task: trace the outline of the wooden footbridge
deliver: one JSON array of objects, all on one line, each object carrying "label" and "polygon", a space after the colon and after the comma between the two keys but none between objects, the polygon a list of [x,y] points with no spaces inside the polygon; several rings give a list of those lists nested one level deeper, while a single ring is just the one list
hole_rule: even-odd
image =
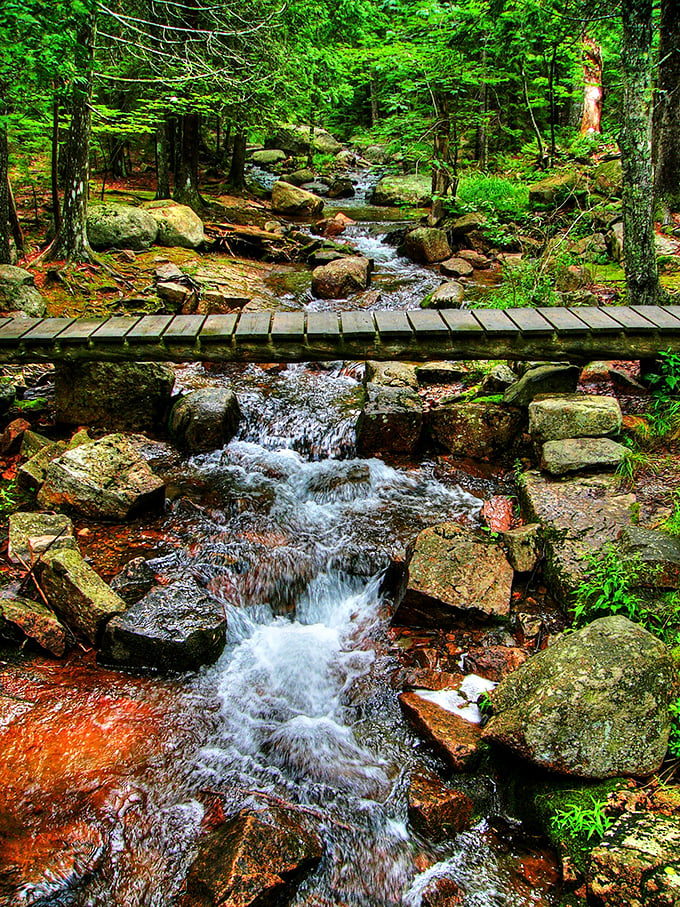
[{"label": "wooden footbridge", "polygon": [[0,317],[0,364],[69,361],[134,361],[293,362],[372,359],[377,360],[499,359],[512,360],[558,359],[583,362],[599,359],[648,359],[667,348],[680,353],[680,306],[566,307],[456,310],[309,312],[286,311],[212,315],[174,315],[114,316],[107,318],[54,318]]}]

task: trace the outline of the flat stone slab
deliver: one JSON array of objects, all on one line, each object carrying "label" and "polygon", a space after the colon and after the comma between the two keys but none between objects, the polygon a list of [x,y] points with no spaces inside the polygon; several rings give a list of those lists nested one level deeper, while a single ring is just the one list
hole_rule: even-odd
[{"label": "flat stone slab", "polygon": [[67,630],[52,611],[43,604],[22,598],[11,598],[9,599],[0,599],[0,628],[3,624],[10,624],[17,628],[23,636],[33,640],[42,648],[57,656],[62,656],[67,648],[70,635]]},{"label": "flat stone slab", "polygon": [[72,522],[69,517],[63,514],[54,514],[35,512],[16,512],[9,517],[8,559],[14,563],[32,564],[48,550],[57,550],[66,548],[77,549]]},{"label": "flat stone slab", "polygon": [[615,435],[621,431],[622,415],[619,403],[614,397],[571,394],[564,394],[533,400],[529,405],[529,431],[538,440],[546,441],[585,437],[599,437]]},{"label": "flat stone slab", "polygon": [[480,756],[481,733],[479,728],[440,706],[424,699],[414,692],[401,693],[399,699],[401,707],[418,732],[428,740],[453,771],[462,772],[473,768]]},{"label": "flat stone slab", "polygon": [[544,442],[542,450],[541,468],[553,475],[564,475],[570,472],[615,470],[621,463],[626,453],[626,448],[610,438],[576,438]]}]

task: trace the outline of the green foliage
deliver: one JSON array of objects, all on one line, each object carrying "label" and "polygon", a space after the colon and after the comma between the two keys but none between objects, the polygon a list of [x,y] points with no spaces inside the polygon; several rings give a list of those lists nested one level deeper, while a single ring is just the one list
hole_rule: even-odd
[{"label": "green foliage", "polygon": [[552,820],[554,832],[566,834],[575,839],[581,839],[594,844],[599,842],[613,821],[612,817],[606,814],[607,800],[597,798],[591,794],[589,803],[583,802],[581,797],[576,801],[565,807],[557,810]]},{"label": "green foliage", "polygon": [[0,523],[6,523],[10,515],[16,511],[19,507],[22,499],[22,492],[17,485],[16,481],[10,481],[0,480]]},{"label": "green foliage", "polygon": [[680,698],[678,698],[668,707],[672,718],[668,749],[669,753],[676,759],[680,759]]},{"label": "green foliage", "polygon": [[587,555],[585,577],[577,588],[574,609],[574,623],[576,627],[582,626],[601,616],[623,614],[632,621],[643,622],[645,611],[644,603],[635,589],[643,575],[645,569],[639,558],[632,558],[626,561],[621,558],[621,553],[612,543],[597,551]]},{"label": "green foliage", "polygon": [[673,494],[671,514],[668,517],[664,522],[662,526],[663,531],[675,536],[680,536],[680,491],[675,490]]},{"label": "green foliage", "polygon": [[539,259],[523,259],[517,262],[505,263],[502,268],[502,283],[486,294],[481,304],[487,307],[503,309],[511,307],[548,306],[560,304],[561,298],[554,287],[561,272],[572,263],[571,257],[565,253],[557,255],[546,255]]},{"label": "green foliage", "polygon": [[659,366],[658,372],[647,375],[647,381],[658,397],[669,397],[675,395],[680,395],[680,353],[669,350],[658,352],[657,358]]},{"label": "green foliage", "polygon": [[528,185],[518,180],[511,180],[504,177],[485,174],[468,173],[460,178],[457,191],[456,200],[459,206],[468,211],[481,211],[498,215],[503,218],[518,219],[529,213]]}]

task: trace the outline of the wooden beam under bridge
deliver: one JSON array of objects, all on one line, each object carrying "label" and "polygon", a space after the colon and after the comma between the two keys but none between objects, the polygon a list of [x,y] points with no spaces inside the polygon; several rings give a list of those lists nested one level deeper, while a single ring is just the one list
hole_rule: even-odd
[{"label": "wooden beam under bridge", "polygon": [[653,359],[662,349],[680,353],[680,306],[582,307],[389,311],[304,312],[300,311],[253,312],[218,315],[176,315],[114,316],[107,318],[38,318],[0,316],[0,364],[70,361],[253,362],[293,362],[351,360],[412,361],[488,359],[515,360],[567,360],[582,364],[596,359]]}]

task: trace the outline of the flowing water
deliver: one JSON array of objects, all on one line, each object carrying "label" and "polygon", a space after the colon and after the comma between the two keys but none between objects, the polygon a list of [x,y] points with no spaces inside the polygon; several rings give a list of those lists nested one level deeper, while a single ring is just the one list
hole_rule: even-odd
[{"label": "flowing water", "polygon": [[[380,592],[385,567],[423,527],[451,519],[476,524],[482,502],[433,462],[399,470],[374,459],[356,458],[353,433],[361,401],[361,366],[337,364],[326,367],[186,367],[177,371],[180,384],[187,388],[220,383],[234,385],[243,411],[240,435],[223,450],[178,462],[171,457],[161,466],[174,500],[161,527],[139,523],[125,540],[144,549],[161,583],[205,590],[222,604],[228,621],[228,643],[216,666],[170,680],[127,677],[72,660],[64,668],[50,662],[27,663],[11,687],[9,666],[0,690],[26,710],[27,726],[6,738],[0,834],[12,835],[32,858],[34,872],[15,897],[0,904],[165,907],[180,893],[199,833],[218,801],[228,815],[246,806],[261,811],[281,802],[296,804],[312,817],[324,840],[324,859],[298,890],[294,905],[419,906],[432,880],[450,879],[461,889],[463,907],[545,903],[528,888],[510,884],[508,867],[493,848],[486,823],[431,851],[429,869],[415,868],[422,846],[407,826],[406,791],[410,770],[429,761],[401,715],[391,681],[396,665],[388,634],[389,603]],[[349,235],[357,248],[377,259],[379,275],[395,267],[391,250],[363,223]],[[75,835],[77,860],[58,855]],[[419,278],[415,269],[407,273],[410,288]]]}]

